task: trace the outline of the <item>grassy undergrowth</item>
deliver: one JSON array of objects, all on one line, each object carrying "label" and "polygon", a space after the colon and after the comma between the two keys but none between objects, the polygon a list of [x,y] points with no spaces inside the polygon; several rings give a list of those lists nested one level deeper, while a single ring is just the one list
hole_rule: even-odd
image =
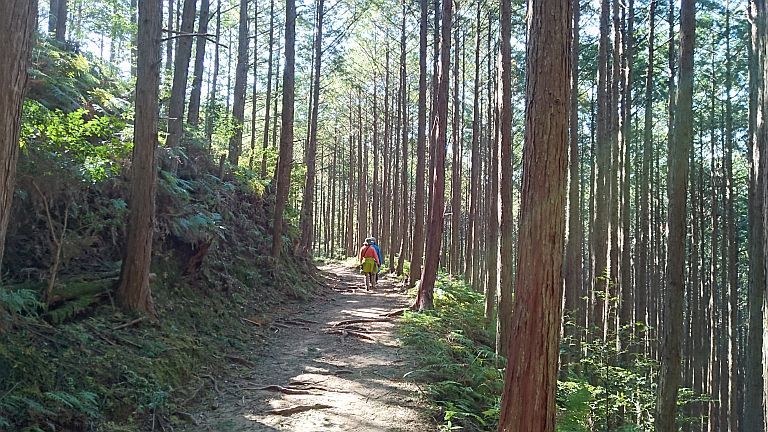
[{"label": "grassy undergrowth", "polygon": [[424,383],[425,394],[440,413],[446,430],[460,426],[468,430],[494,430],[496,425],[501,392],[503,388],[503,360],[495,355],[490,332],[483,328],[485,321],[482,295],[473,291],[461,281],[441,275],[436,288],[435,297],[435,310],[425,313],[406,313],[402,319],[401,335],[402,341],[417,361],[417,369],[408,374],[408,378]]},{"label": "grassy undergrowth", "polygon": [[[441,430],[492,431],[497,429],[505,359],[495,356],[493,334],[486,329],[482,294],[475,292],[461,280],[442,275],[438,279],[435,294],[435,310],[423,313],[406,313],[402,319],[401,340],[416,361],[416,369],[407,374],[407,378],[416,381],[442,421]],[[618,356],[613,343],[594,343],[585,347],[586,354],[577,365],[571,365],[567,379],[558,382],[557,405],[557,431],[562,432],[584,432],[607,429],[626,432],[653,431],[653,413],[655,401],[657,364],[640,354],[634,355],[629,367],[614,366]],[[679,405],[686,407],[693,403],[707,403],[705,398],[694,398],[689,389],[681,389]],[[691,422],[682,410],[678,419],[680,423]],[[562,350],[569,349],[568,341],[563,341]]]}]

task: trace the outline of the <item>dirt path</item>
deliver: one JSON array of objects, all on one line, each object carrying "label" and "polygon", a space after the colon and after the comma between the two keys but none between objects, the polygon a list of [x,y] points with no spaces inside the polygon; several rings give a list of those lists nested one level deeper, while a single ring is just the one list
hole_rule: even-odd
[{"label": "dirt path", "polygon": [[[391,279],[382,279],[376,291],[365,292],[362,277],[349,268],[334,265],[321,268],[323,277],[333,290],[326,296],[299,305],[293,313],[284,313],[272,322],[266,341],[255,341],[259,346],[246,359],[233,358],[233,362],[240,363],[236,379],[217,383],[218,393],[202,412],[196,412],[194,418],[198,425],[187,429],[197,431],[430,431],[436,429],[423,407],[415,384],[403,380],[403,375],[413,368],[395,338],[396,324],[392,321],[353,323],[346,326],[333,326],[341,321],[363,319],[380,319],[389,312],[408,306],[408,299],[394,289]],[[296,407],[313,407],[309,410],[281,416],[276,411]]]}]

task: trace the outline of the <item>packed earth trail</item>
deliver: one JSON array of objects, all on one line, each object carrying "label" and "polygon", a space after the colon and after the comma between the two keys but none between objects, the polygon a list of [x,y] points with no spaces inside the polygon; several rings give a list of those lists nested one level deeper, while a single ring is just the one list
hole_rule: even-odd
[{"label": "packed earth trail", "polygon": [[397,326],[396,317],[410,302],[390,278],[381,278],[375,291],[365,291],[361,276],[353,269],[339,265],[321,267],[319,276],[327,287],[325,293],[310,301],[285,310],[275,311],[275,315],[263,320],[257,317],[245,319],[253,325],[255,334],[268,334],[265,340],[255,336],[252,347],[244,347],[238,355],[227,354],[237,371],[202,377],[201,384],[216,387],[208,400],[201,397],[199,408],[189,413],[176,413],[189,419],[190,425],[186,430],[197,431],[427,431],[436,429],[419,394],[418,386],[403,376],[415,368],[396,338]]}]

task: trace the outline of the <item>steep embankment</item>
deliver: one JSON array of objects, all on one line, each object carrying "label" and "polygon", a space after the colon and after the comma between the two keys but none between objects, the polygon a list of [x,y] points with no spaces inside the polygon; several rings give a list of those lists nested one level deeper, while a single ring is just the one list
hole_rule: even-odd
[{"label": "steep embankment", "polygon": [[[124,245],[127,202],[126,191],[132,135],[129,86],[109,72],[109,68],[81,54],[44,44],[35,49],[31,88],[24,113],[18,183],[8,235],[0,300],[13,315],[0,324],[0,430],[134,430],[184,421],[181,413],[200,377],[216,381],[216,371],[252,344],[249,325],[241,319],[276,307],[287,298],[306,298],[318,285],[301,274],[313,271],[309,264],[291,256],[295,227],[285,235],[285,259],[277,266],[269,256],[271,199],[268,185],[247,172],[226,172],[208,158],[207,146],[195,139],[197,132],[190,129],[184,152],[160,156],[179,158],[182,167],[176,175],[162,170],[159,176],[152,290],[160,322],[153,323],[122,313],[112,298]],[[207,386],[195,395],[210,391]]]}]

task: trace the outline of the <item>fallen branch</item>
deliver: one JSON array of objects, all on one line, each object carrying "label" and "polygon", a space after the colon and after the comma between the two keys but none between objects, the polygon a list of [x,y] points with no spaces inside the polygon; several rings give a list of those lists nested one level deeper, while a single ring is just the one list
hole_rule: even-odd
[{"label": "fallen branch", "polygon": [[289,408],[282,409],[278,409],[267,411],[266,414],[286,416],[317,409],[326,409],[333,408],[333,406],[322,404],[315,404],[313,405],[301,405]]},{"label": "fallen branch", "polygon": [[338,327],[345,326],[351,324],[363,323],[376,322],[390,322],[393,320],[388,317],[383,317],[381,318],[363,318],[341,321],[333,325],[333,327]]},{"label": "fallen branch", "polygon": [[305,389],[301,389],[281,386],[277,385],[270,385],[263,387],[250,387],[240,389],[242,390],[256,390],[278,392],[285,394],[292,395],[320,395],[320,393],[312,392],[309,388]]},{"label": "fallen branch", "polygon": [[297,318],[293,318],[295,319],[287,319],[281,320],[281,323],[283,323],[291,325],[302,326],[308,324],[319,324],[318,322],[314,321]]},{"label": "fallen branch", "polygon": [[114,331],[122,329],[128,327],[132,326],[146,320],[147,316],[143,316],[141,317],[126,323],[120,325],[113,328],[112,330]]},{"label": "fallen branch", "polygon": [[341,329],[326,329],[325,333],[332,334],[337,334],[341,335],[345,337],[349,335],[354,336],[359,338],[376,342],[376,339],[366,334],[356,331]]},{"label": "fallen branch", "polygon": [[241,318],[243,321],[257,326],[260,327],[262,326],[262,324],[258,322],[245,318]]},{"label": "fallen branch", "polygon": [[405,308],[404,309],[400,309],[392,311],[383,315],[385,317],[391,318],[394,317],[403,316],[401,315],[405,314],[403,313],[409,309]]}]

